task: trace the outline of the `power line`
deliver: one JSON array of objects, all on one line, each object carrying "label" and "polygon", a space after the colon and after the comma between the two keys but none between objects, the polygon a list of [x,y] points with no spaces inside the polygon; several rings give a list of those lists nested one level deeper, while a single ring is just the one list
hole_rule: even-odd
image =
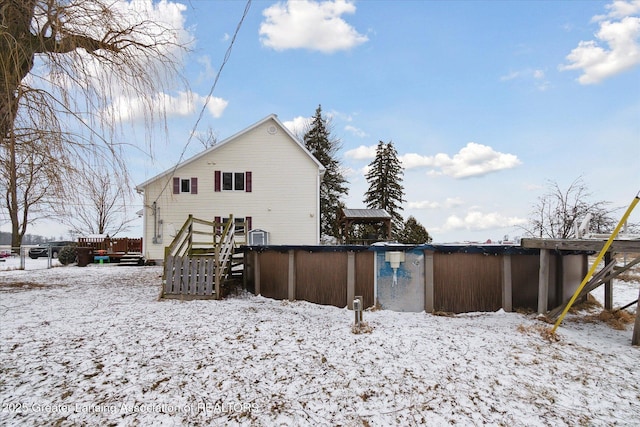
[{"label": "power line", "polygon": [[[218,82],[221,73],[229,59],[236,39],[240,29],[250,9],[252,0],[248,0],[240,20],[238,23],[222,62],[215,77],[214,81],[202,108],[182,151],[175,165],[172,169],[172,175],[180,164],[186,152],[186,151],[194,136],[199,123],[203,117],[208,104],[211,99]],[[170,175],[153,203],[157,202],[168,186],[171,180],[171,176]]]}]

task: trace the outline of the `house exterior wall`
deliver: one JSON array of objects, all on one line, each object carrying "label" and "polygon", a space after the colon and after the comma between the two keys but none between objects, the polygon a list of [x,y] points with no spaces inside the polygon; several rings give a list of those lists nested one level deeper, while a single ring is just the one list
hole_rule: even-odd
[{"label": "house exterior wall", "polygon": [[[291,244],[300,245],[319,244],[319,168],[310,155],[299,146],[279,124],[276,120],[271,119],[263,122],[234,139],[215,147],[192,161],[188,161],[174,171],[147,183],[144,188],[145,223],[144,228],[145,256],[149,259],[162,260],[164,255],[164,247],[169,245],[190,214],[197,218],[213,221],[216,217],[226,218],[231,214],[236,218],[251,217],[251,229],[259,228],[269,232],[270,244]],[[215,171],[238,173],[251,172],[251,191],[215,191]],[[197,194],[187,193],[174,194],[172,181],[176,177],[182,179],[197,178]],[[154,226],[160,238],[154,240]],[[154,217],[154,208],[158,215],[159,222]]]}]

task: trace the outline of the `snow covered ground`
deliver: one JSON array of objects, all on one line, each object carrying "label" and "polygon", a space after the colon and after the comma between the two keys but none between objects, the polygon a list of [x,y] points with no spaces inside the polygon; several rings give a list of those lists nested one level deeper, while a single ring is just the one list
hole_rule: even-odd
[{"label": "snow covered ground", "polygon": [[[23,261],[25,270],[41,270],[49,268],[49,260],[46,258],[42,258],[32,259],[26,255]],[[15,270],[20,268],[21,264],[20,257],[18,256],[13,256],[5,258],[0,258],[0,271]],[[51,259],[51,267],[60,267],[62,264],[56,259]]]},{"label": "snow covered ground", "polygon": [[[550,326],[529,315],[510,313],[472,313],[451,317],[369,310],[363,315],[372,333],[352,333],[353,312],[344,309],[301,302],[277,301],[245,294],[218,301],[158,300],[161,268],[88,265],[84,267],[0,271],[0,425],[316,425],[506,425],[511,426],[640,425],[640,348],[630,346],[633,325],[618,331],[602,323],[577,322],[583,315],[571,315],[559,329],[559,342],[547,342],[539,332]],[[615,282],[615,304],[627,304],[638,296],[638,282]]]}]

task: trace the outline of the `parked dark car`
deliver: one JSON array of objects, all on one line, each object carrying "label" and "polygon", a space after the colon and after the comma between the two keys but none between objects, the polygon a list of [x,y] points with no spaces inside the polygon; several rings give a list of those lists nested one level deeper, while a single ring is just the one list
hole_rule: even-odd
[{"label": "parked dark car", "polygon": [[52,258],[57,258],[61,250],[66,246],[74,245],[77,243],[70,241],[56,241],[52,242],[48,242],[40,244],[36,247],[31,248],[29,251],[29,258],[36,259],[40,257],[47,257],[49,253],[49,248],[51,248],[51,254]]}]

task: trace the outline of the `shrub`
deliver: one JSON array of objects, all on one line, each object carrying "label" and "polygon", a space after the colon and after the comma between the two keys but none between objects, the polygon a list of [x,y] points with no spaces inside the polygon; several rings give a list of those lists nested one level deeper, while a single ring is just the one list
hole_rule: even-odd
[{"label": "shrub", "polygon": [[77,246],[66,246],[62,249],[58,255],[58,259],[61,264],[66,265],[76,262],[77,256]]}]

